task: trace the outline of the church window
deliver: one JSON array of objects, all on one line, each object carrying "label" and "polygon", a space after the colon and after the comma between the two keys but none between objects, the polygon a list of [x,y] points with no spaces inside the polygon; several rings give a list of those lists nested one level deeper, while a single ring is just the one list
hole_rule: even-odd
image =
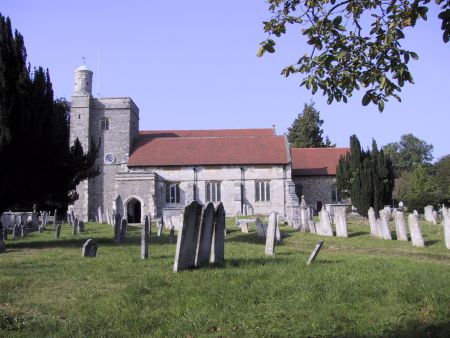
[{"label": "church window", "polygon": [[270,201],[270,182],[268,181],[256,181],[255,184],[255,201],[258,202],[266,202]]},{"label": "church window", "polygon": [[166,186],[166,203],[169,204],[175,204],[180,203],[180,190],[179,183],[167,183]]},{"label": "church window", "polygon": [[336,202],[340,201],[341,197],[336,185],[337,184],[333,184],[331,187],[331,200],[332,202]]},{"label": "church window", "polygon": [[103,131],[109,130],[109,119],[107,118],[103,118],[101,119],[100,120],[100,129]]},{"label": "church window", "polygon": [[206,182],[206,194],[205,192],[206,198],[206,202],[211,202],[215,203],[216,202],[220,202],[221,199],[220,182]]}]

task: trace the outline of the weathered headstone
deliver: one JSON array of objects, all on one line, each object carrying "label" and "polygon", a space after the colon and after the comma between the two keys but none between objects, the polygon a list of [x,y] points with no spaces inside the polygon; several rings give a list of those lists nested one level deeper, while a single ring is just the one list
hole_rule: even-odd
[{"label": "weathered headstone", "polygon": [[12,232],[13,240],[15,240],[18,236],[18,228],[19,228],[17,224],[14,224]]},{"label": "weathered headstone", "polygon": [[224,261],[224,254],[225,226],[225,211],[222,203],[220,202],[215,211],[214,218],[214,227],[212,243],[210,261],[212,263],[220,263]]},{"label": "weathered headstone", "polygon": [[282,241],[282,239],[280,229],[280,224],[279,219],[277,216],[276,225],[275,234],[277,243],[281,243]]},{"label": "weathered headstone", "polygon": [[259,237],[266,237],[266,234],[265,227],[259,218],[255,218],[257,219],[255,220],[257,233]]},{"label": "weathered headstone", "polygon": [[210,202],[207,206],[203,208],[202,213],[202,218],[201,225],[199,231],[199,239],[197,255],[196,260],[196,267],[207,266],[210,260],[212,240],[214,228],[214,216],[215,212],[214,208],[214,204]]},{"label": "weathered headstone", "polygon": [[386,211],[385,209],[379,211],[379,213],[380,217],[379,222],[381,229],[382,238],[386,240],[390,240],[392,239],[389,224],[389,217]]},{"label": "weathered headstone", "polygon": [[100,205],[98,208],[98,216],[97,214],[98,219],[98,223],[102,224],[103,222],[103,220],[102,209]]},{"label": "weathered headstone", "polygon": [[393,214],[394,222],[397,236],[397,240],[405,241],[409,241],[408,240],[405,223],[404,219],[403,212],[394,209]]},{"label": "weathered headstone", "polygon": [[444,207],[446,206],[442,206],[443,224],[444,230],[444,234],[445,244],[447,249],[450,249],[450,214],[447,208]]},{"label": "weathered headstone", "polygon": [[162,233],[163,225],[161,220],[157,220],[157,236],[160,237],[161,237]]},{"label": "weathered headstone", "polygon": [[389,206],[385,206],[383,210],[388,222],[389,222],[390,219],[392,215],[391,207]]},{"label": "weathered headstone", "polygon": [[114,219],[114,236],[115,242],[119,242],[120,240],[120,234],[121,222],[121,218],[119,214],[115,214]]},{"label": "weathered headstone", "polygon": [[146,216],[143,228],[141,230],[141,259],[146,259],[148,258],[148,254],[149,234],[149,218],[150,217]]},{"label": "weathered headstone", "polygon": [[304,231],[306,230],[307,220],[307,214],[306,216],[307,210],[307,206],[303,194],[301,198],[300,208],[299,213],[300,211],[300,228],[299,226],[300,231]]},{"label": "weathered headstone", "polygon": [[336,227],[336,236],[339,237],[348,237],[347,227],[346,216],[346,207],[335,207],[334,212],[334,216]]},{"label": "weathered headstone", "polygon": [[23,223],[21,226],[20,224],[20,237],[22,238],[26,237],[26,227]]},{"label": "weathered headstone", "polygon": [[307,265],[310,265],[315,260],[321,249],[323,245],[324,241],[322,240],[320,240],[314,249],[309,258],[307,262]]},{"label": "weathered headstone", "polygon": [[78,228],[79,224],[79,220],[76,218],[75,218],[73,223],[72,230],[72,235],[76,235],[77,233]]},{"label": "weathered headstone", "polygon": [[53,225],[53,229],[55,229],[57,217],[57,209],[54,210]]},{"label": "weathered headstone", "polygon": [[175,259],[173,270],[175,272],[196,267],[195,266],[195,262],[198,239],[200,224],[201,220],[202,206],[196,201],[194,201],[186,207],[184,213],[184,218],[182,226],[178,234]]},{"label": "weathered headstone", "polygon": [[308,225],[310,232],[311,233],[315,234],[317,233],[316,229],[316,225],[314,221],[312,220],[308,220]]},{"label": "weathered headstone", "polygon": [[47,226],[48,216],[48,212],[46,211],[44,211],[42,217],[42,223],[41,223],[44,228]]},{"label": "weathered headstone", "polygon": [[418,247],[424,247],[425,245],[424,240],[422,236],[421,229],[419,221],[419,217],[415,214],[413,213],[408,216],[408,224],[410,232],[412,245]]},{"label": "weathered headstone", "polygon": [[38,229],[39,233],[44,233],[44,228],[45,230],[44,226],[40,225]]},{"label": "weathered headstone", "polygon": [[85,225],[84,221],[80,220],[78,223],[78,228],[80,233],[85,232]]},{"label": "weathered headstone", "polygon": [[175,236],[175,228],[173,225],[170,229],[169,234],[169,243],[172,244],[173,244]]},{"label": "weathered headstone", "polygon": [[82,257],[96,257],[97,249],[97,244],[95,240],[93,239],[88,239],[84,244],[82,248]]},{"label": "weathered headstone", "polygon": [[266,233],[265,255],[274,255],[275,253],[275,239],[277,223],[277,220],[276,213],[272,211],[269,217],[269,220]]},{"label": "weathered headstone", "polygon": [[124,217],[121,222],[119,238],[119,242],[124,242],[126,238],[127,228],[127,221]]},{"label": "weathered headstone", "polygon": [[426,221],[431,223],[433,224],[437,224],[436,222],[436,218],[434,212],[433,214],[434,208],[434,207],[430,205],[426,205],[424,209],[424,216]]},{"label": "weathered headstone", "polygon": [[329,214],[323,207],[319,214],[319,226],[315,228],[318,235],[327,236],[333,236],[333,232],[332,229]]},{"label": "weathered headstone", "polygon": [[147,217],[148,217],[149,228],[148,229],[148,235],[150,236],[152,233],[152,221],[150,213],[149,213]]},{"label": "weathered headstone", "polygon": [[247,233],[247,234],[249,233],[248,224],[247,222],[243,222],[241,223],[240,224],[240,228],[242,233]]},{"label": "weathered headstone", "polygon": [[370,206],[368,213],[369,226],[370,226],[371,235],[376,237],[381,238],[382,236],[381,230],[380,223],[376,218],[375,212],[373,208],[371,207]]},{"label": "weathered headstone", "polygon": [[61,230],[61,224],[58,224],[56,227],[55,236],[56,238],[60,238]]}]

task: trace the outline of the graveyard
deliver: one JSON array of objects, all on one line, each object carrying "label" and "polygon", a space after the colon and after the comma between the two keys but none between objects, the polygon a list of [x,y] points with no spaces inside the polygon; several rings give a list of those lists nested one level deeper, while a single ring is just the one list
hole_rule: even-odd
[{"label": "graveyard", "polygon": [[[413,336],[444,337],[449,333],[450,275],[450,256],[444,242],[443,226],[420,219],[425,247],[413,247],[410,241],[396,241],[396,232],[392,230],[392,241],[372,236],[368,220],[361,218],[347,219],[348,238],[328,237],[300,231],[282,224],[279,228],[283,242],[276,243],[273,254],[266,255],[267,241],[258,234],[255,222],[246,222],[245,230],[238,229],[234,218],[226,218],[227,233],[224,242],[224,261],[199,268],[173,272],[177,241],[170,241],[170,232],[165,228],[159,237],[154,223],[148,239],[148,259],[141,259],[141,227],[128,225],[125,241],[116,242],[112,225],[87,222],[83,232],[74,233],[69,224],[62,224],[58,239],[51,224],[45,230],[29,232],[24,238],[6,239],[6,251],[0,255],[0,298],[0,337],[121,337],[125,336],[180,337],[253,337],[272,336],[325,337],[408,337]],[[82,247],[89,238],[97,243],[96,257],[81,257]],[[306,265],[312,251],[321,239],[325,243],[313,263]]]}]

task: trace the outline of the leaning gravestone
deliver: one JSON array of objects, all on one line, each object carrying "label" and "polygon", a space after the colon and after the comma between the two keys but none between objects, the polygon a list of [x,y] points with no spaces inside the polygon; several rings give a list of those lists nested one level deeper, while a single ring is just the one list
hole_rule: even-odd
[{"label": "leaning gravestone", "polygon": [[194,201],[185,208],[183,223],[179,231],[177,241],[175,260],[173,270],[175,272],[195,267],[196,253],[198,241],[198,237],[201,219],[202,207],[197,201]]},{"label": "leaning gravestone", "polygon": [[403,212],[394,209],[393,214],[394,222],[397,236],[397,240],[405,241],[409,241],[408,240],[405,223],[404,219]]},{"label": "leaning gravestone", "polygon": [[433,206],[427,205],[429,206],[425,206],[424,211],[424,216],[426,221],[432,223],[432,224],[436,224],[436,220],[435,216],[433,212],[434,210]]},{"label": "leaning gravestone", "polygon": [[413,246],[420,247],[424,247],[425,245],[424,240],[422,236],[421,229],[418,216],[415,214],[410,214],[408,217],[408,224],[411,236],[411,241]]},{"label": "leaning gravestone", "polygon": [[224,261],[224,251],[225,229],[225,211],[222,203],[220,202],[215,211],[214,218],[214,227],[212,243],[211,250],[210,263],[220,263]]},{"label": "leaning gravestone", "polygon": [[271,212],[270,217],[269,215],[269,220],[266,233],[265,255],[273,255],[276,253],[274,252],[275,246],[275,239],[277,223],[277,217],[275,212]]},{"label": "leaning gravestone", "polygon": [[319,235],[332,237],[333,236],[333,232],[331,227],[330,218],[328,212],[324,209],[323,207],[319,214],[319,225],[316,229],[317,234]]},{"label": "leaning gravestone", "polygon": [[96,257],[97,249],[97,244],[95,240],[93,239],[88,239],[84,244],[82,248],[82,257]]},{"label": "leaning gravestone", "polygon": [[257,233],[259,237],[266,237],[266,233],[264,224],[263,224],[259,218],[255,218],[257,219],[255,220]]},{"label": "leaning gravestone", "polygon": [[214,205],[210,202],[207,206],[203,208],[202,213],[202,219],[200,229],[198,249],[196,260],[196,267],[207,266],[210,260],[212,240],[214,228]]},{"label": "leaning gravestone", "polygon": [[56,228],[55,236],[56,238],[60,238],[61,230],[61,224],[58,224]]},{"label": "leaning gravestone", "polygon": [[373,208],[371,207],[370,206],[368,213],[368,217],[371,234],[372,236],[381,238],[382,236],[380,223],[376,218],[375,212]]},{"label": "leaning gravestone", "polygon": [[149,219],[147,215],[145,218],[144,226],[141,230],[141,259],[147,259],[148,257],[148,253],[149,233]]},{"label": "leaning gravestone", "polygon": [[334,216],[336,227],[336,236],[339,237],[348,237],[347,227],[346,218],[346,207],[336,207],[334,210],[335,215]]},{"label": "leaning gravestone", "polygon": [[307,262],[307,265],[310,265],[315,260],[321,249],[323,245],[324,241],[322,240],[320,240],[311,254]]},{"label": "leaning gravestone", "polygon": [[379,213],[380,217],[379,222],[381,229],[382,238],[386,240],[390,240],[392,239],[389,225],[389,218],[390,214],[387,213],[385,209],[379,211]]}]

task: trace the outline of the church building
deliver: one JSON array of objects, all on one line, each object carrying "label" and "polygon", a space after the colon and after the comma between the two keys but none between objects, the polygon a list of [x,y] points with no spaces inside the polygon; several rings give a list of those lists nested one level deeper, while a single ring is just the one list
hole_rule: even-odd
[{"label": "church building", "polygon": [[139,131],[139,109],[130,97],[96,98],[92,96],[93,72],[84,65],[75,70],[75,84],[70,113],[70,139],[71,145],[77,137],[86,150],[91,138],[101,141],[98,163],[100,176],[81,182],[77,188],[79,199],[70,207],[78,217],[84,220],[95,220],[100,207],[103,213],[120,213],[131,223],[141,223],[147,214],[153,218],[170,215],[179,215],[187,204],[196,199],[201,203],[223,203],[227,216],[244,215],[264,215],[274,211],[286,217],[291,209],[299,206],[299,198],[304,195],[306,203],[320,210],[322,204],[337,202],[339,198],[335,185],[336,166],[340,157],[347,152],[349,148],[290,148],[285,135],[276,135],[275,128],[259,129],[248,129]]}]

